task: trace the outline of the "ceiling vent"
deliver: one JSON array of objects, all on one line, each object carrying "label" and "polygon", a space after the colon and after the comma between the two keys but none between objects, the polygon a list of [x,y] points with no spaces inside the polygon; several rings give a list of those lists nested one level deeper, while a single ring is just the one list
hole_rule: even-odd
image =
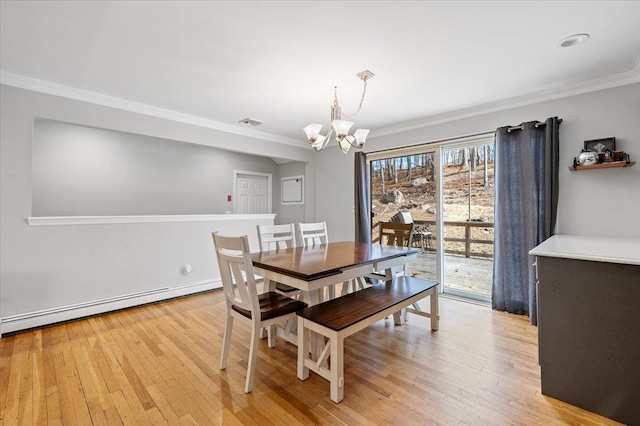
[{"label": "ceiling vent", "polygon": [[241,120],[240,119],[239,123],[256,127],[254,126],[258,126],[265,123],[262,121],[251,118],[246,118]]}]

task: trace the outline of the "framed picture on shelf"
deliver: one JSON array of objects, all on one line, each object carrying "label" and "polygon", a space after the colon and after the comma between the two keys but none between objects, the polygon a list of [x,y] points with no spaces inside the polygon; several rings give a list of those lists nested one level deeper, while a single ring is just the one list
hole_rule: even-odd
[{"label": "framed picture on shelf", "polygon": [[615,137],[611,137],[609,138],[604,138],[600,139],[588,140],[584,141],[584,149],[587,150],[599,153],[603,153],[608,150],[614,152],[616,148]]}]

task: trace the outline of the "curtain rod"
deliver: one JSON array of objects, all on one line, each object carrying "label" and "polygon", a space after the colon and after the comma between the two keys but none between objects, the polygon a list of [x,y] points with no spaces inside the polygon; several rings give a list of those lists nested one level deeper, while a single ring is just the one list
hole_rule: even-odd
[{"label": "curtain rod", "polygon": [[[442,139],[414,144],[401,147],[388,148],[369,152],[366,152],[365,155],[377,154],[387,152],[396,151],[400,149],[405,149],[415,147],[437,144],[440,144],[451,141],[477,137],[484,136],[488,136],[492,134],[495,134],[496,130],[488,131]],[[517,126],[512,126],[508,128],[509,132],[513,130],[520,130],[524,129],[522,124]],[[537,127],[546,125],[546,122],[538,122],[534,125]],[[562,123],[563,119],[558,119],[559,124]]]},{"label": "curtain rod", "polygon": [[[521,125],[508,127],[506,131],[510,132],[514,130],[521,130],[525,127],[524,126],[522,123]],[[536,122],[535,126],[536,128],[538,127],[545,126],[546,124],[546,122]],[[563,120],[562,119],[558,119],[558,123],[561,124]]]},{"label": "curtain rod", "polygon": [[451,141],[477,137],[483,136],[487,136],[495,134],[495,130],[493,131],[483,132],[448,138],[435,140],[427,142],[423,142],[415,144],[400,147],[388,148],[374,151],[366,152],[366,155],[382,153],[386,152],[395,151],[401,149],[416,147],[438,144]]}]

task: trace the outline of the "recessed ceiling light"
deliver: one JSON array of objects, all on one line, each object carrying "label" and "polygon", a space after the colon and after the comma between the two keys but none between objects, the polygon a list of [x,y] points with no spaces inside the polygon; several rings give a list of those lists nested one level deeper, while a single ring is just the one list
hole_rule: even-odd
[{"label": "recessed ceiling light", "polygon": [[560,47],[565,48],[574,46],[585,42],[590,38],[589,34],[584,33],[582,34],[577,34],[567,37],[560,41],[559,46]]}]

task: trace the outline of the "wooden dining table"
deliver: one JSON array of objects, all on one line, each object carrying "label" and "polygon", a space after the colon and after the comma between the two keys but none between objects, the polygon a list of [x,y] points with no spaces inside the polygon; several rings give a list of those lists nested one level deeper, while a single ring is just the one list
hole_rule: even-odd
[{"label": "wooden dining table", "polygon": [[[416,248],[399,247],[351,241],[343,241],[324,244],[256,252],[251,254],[254,273],[263,277],[265,281],[264,291],[274,291],[277,281],[302,291],[304,300],[310,307],[323,301],[321,294],[324,287],[332,287],[337,284],[360,278],[375,271],[385,271],[386,278],[392,278],[392,267],[403,265],[416,259],[421,250]],[[298,345],[297,334],[286,326],[276,328],[276,333],[290,343]],[[316,359],[323,344],[322,336],[318,335],[312,349],[316,354],[312,357]],[[394,316],[398,325],[404,321],[398,316]]]},{"label": "wooden dining table", "polygon": [[303,291],[306,302],[312,305],[321,302],[319,291],[326,287],[341,283],[367,275],[375,271],[388,271],[387,276],[393,267],[405,264],[416,259],[421,250],[417,248],[410,248],[349,241],[343,241],[317,245],[258,252],[251,254],[254,272],[265,278],[265,291],[273,291],[277,281]]}]

